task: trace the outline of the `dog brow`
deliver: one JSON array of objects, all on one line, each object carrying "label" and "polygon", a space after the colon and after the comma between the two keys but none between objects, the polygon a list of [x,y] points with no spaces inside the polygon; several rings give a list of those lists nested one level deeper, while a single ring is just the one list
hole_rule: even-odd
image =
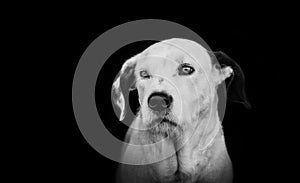
[{"label": "dog brow", "polygon": [[175,62],[179,64],[180,65],[184,63],[184,56],[180,55],[181,56],[176,57]]}]

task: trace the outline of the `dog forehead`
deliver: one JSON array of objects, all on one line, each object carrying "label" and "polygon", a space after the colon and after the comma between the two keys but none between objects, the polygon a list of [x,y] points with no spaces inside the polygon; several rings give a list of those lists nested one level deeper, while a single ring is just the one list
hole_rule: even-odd
[{"label": "dog forehead", "polygon": [[194,62],[207,71],[209,71],[211,68],[211,61],[206,49],[196,42],[192,41],[191,40],[174,38],[175,39],[172,39],[166,40],[162,42],[163,44],[170,45],[171,49],[173,48],[173,55],[177,57],[183,55],[187,56],[188,59],[189,57],[188,61]]},{"label": "dog forehead", "polygon": [[172,60],[169,59],[165,57],[154,55],[150,55],[142,58],[137,62],[136,71],[137,72],[144,69],[145,69],[154,74],[157,72],[163,71],[164,73],[168,73],[175,70],[177,68],[178,64]]},{"label": "dog forehead", "polygon": [[[206,49],[199,44],[193,41],[185,39],[174,38],[162,41],[153,45],[148,48],[142,53],[141,57],[152,57],[152,59],[139,59],[140,65],[142,65],[149,61],[151,62],[151,65],[159,65],[159,63],[163,64],[167,63],[171,66],[178,64],[177,65],[184,63],[189,63],[198,67],[208,72],[211,70],[211,62],[210,57]],[[167,62],[167,60],[173,61],[173,65],[171,62]],[[158,62],[154,62],[155,59]],[[159,59],[164,58],[166,59]]]}]

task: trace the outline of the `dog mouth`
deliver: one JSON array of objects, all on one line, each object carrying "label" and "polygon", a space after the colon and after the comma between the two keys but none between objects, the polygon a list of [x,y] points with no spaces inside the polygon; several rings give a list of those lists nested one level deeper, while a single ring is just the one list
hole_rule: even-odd
[{"label": "dog mouth", "polygon": [[152,120],[153,125],[163,125],[165,124],[170,126],[174,126],[174,127],[178,126],[176,122],[174,121],[176,121],[171,112],[172,111],[166,110],[163,111],[159,112],[155,112],[155,113],[154,117],[155,116]]},{"label": "dog mouth", "polygon": [[166,118],[164,118],[162,119],[154,122],[158,129],[159,128],[161,130],[174,128],[178,126],[176,123]]},{"label": "dog mouth", "polygon": [[162,115],[164,116],[160,116],[152,121],[149,125],[149,126],[148,130],[150,134],[157,136],[157,135],[163,137],[167,138],[168,137],[172,137],[179,132],[181,128],[180,127],[175,121],[174,118],[173,119],[171,115]]}]

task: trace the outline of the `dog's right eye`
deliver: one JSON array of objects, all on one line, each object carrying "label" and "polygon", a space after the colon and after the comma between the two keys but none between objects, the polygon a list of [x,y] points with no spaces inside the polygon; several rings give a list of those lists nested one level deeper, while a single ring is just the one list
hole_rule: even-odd
[{"label": "dog's right eye", "polygon": [[141,71],[140,72],[140,76],[143,78],[150,78],[150,76],[147,71],[143,70]]}]

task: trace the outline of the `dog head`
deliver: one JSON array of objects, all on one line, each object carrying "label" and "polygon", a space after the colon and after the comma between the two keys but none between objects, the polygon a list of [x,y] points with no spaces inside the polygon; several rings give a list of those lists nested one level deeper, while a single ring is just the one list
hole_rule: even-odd
[{"label": "dog head", "polygon": [[[137,117],[140,118],[140,126],[144,127],[148,127],[155,121],[160,120],[166,120],[175,125],[186,126],[193,128],[193,122],[207,114],[216,104],[215,98],[216,92],[216,86],[226,78],[230,71],[221,71],[213,65],[210,56],[204,48],[195,42],[184,39],[169,39],[153,45],[140,54],[126,61],[121,70],[120,76],[114,83],[113,88],[116,98],[116,103],[121,109],[120,120],[124,119],[126,111],[124,95],[120,87],[122,80],[129,86],[138,90],[139,98],[139,102],[141,107]],[[131,77],[132,81],[128,82]]]}]

